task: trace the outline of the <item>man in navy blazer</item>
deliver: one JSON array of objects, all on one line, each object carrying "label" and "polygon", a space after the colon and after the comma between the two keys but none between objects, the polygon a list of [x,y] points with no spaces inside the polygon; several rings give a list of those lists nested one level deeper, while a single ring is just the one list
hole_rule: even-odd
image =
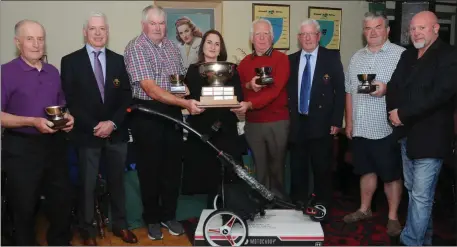
[{"label": "man in navy blazer", "polygon": [[132,99],[129,80],[122,55],[117,54],[105,47],[108,39],[108,26],[105,15],[101,13],[92,13],[84,26],[83,32],[87,43],[83,48],[63,57],[61,61],[61,75],[63,87],[69,110],[78,119],[70,136],[77,149],[81,187],[78,211],[82,238],[84,245],[96,245],[96,230],[92,223],[94,219],[94,204],[96,181],[99,171],[100,160],[104,160],[108,189],[110,193],[113,231],[114,235],[120,237],[124,242],[137,243],[137,238],[128,228],[126,219],[124,177],[124,172],[127,153],[128,131],[126,121],[126,110]]},{"label": "man in navy blazer", "polygon": [[328,207],[332,196],[331,174],[332,154],[332,140],[342,126],[343,120],[345,99],[344,78],[344,72],[340,57],[339,51],[332,51],[318,45],[321,35],[319,23],[311,18],[301,23],[298,39],[302,49],[294,54],[289,55],[290,66],[290,75],[287,87],[288,91],[288,101],[290,117],[290,131],[289,140],[291,151],[291,199],[295,201],[306,202],[309,196],[310,165],[313,171],[314,191],[318,202]]}]

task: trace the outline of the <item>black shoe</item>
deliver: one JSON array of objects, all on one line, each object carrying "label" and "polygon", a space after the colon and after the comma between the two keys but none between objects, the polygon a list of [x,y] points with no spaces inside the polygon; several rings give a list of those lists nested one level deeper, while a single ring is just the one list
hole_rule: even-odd
[{"label": "black shoe", "polygon": [[162,226],[166,227],[169,231],[170,234],[176,236],[182,235],[185,232],[183,227],[182,224],[175,220],[168,220],[170,221],[161,222]]},{"label": "black shoe", "polygon": [[390,238],[390,244],[393,246],[406,246],[406,245],[402,243],[400,239],[400,234],[399,236],[391,237]]},{"label": "black shoe", "polygon": [[161,240],[163,239],[163,235],[161,231],[161,225],[158,223],[154,223],[156,224],[149,224],[148,227],[148,238],[152,240]]}]

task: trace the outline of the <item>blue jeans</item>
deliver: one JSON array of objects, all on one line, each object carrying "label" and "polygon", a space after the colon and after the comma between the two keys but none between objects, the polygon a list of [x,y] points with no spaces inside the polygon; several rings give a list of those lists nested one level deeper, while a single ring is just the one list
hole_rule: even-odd
[{"label": "blue jeans", "polygon": [[407,217],[405,226],[400,236],[400,239],[402,243],[408,246],[413,246],[432,245],[433,226],[432,217],[432,211],[435,189],[443,161],[442,159],[427,158],[421,159],[416,159],[412,160],[407,157],[406,152],[406,139],[401,139],[401,151],[403,163],[404,182],[408,193],[409,199]]}]

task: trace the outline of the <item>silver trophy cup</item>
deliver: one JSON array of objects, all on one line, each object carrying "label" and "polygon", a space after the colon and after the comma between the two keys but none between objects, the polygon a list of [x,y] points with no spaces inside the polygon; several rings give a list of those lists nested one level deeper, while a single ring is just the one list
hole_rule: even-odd
[{"label": "silver trophy cup", "polygon": [[200,100],[200,107],[238,107],[240,106],[235,95],[233,86],[225,86],[226,82],[231,79],[236,69],[236,65],[233,63],[221,61],[217,62],[200,63],[199,67],[199,72],[201,76],[205,79],[206,85],[202,87],[202,90]]},{"label": "silver trophy cup", "polygon": [[64,116],[67,111],[67,107],[65,106],[50,106],[45,108],[45,111],[48,117],[48,120],[52,122],[54,124],[51,128],[55,129],[59,129],[64,128],[66,124],[69,120],[65,118],[64,117]]},{"label": "silver trophy cup", "polygon": [[357,77],[361,84],[359,85],[358,86],[357,92],[363,94],[368,94],[373,92],[377,90],[376,85],[372,85],[372,84],[376,77],[376,74],[358,74]]},{"label": "silver trophy cup", "polygon": [[269,85],[274,83],[274,81],[272,75],[272,67],[258,67],[260,68],[255,68],[256,75],[260,77],[256,80],[256,84],[261,85]]}]

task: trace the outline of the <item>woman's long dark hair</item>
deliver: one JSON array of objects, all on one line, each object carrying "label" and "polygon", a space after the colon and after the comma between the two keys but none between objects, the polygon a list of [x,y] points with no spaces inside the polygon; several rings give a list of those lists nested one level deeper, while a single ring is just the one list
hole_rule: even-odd
[{"label": "woman's long dark hair", "polygon": [[200,63],[205,62],[205,57],[203,52],[203,48],[207,38],[209,34],[214,34],[220,37],[220,52],[218,58],[217,56],[217,61],[226,61],[227,59],[227,53],[225,43],[223,38],[221,34],[216,30],[213,29],[208,31],[203,35],[200,45],[198,53],[198,59],[197,63]]}]

